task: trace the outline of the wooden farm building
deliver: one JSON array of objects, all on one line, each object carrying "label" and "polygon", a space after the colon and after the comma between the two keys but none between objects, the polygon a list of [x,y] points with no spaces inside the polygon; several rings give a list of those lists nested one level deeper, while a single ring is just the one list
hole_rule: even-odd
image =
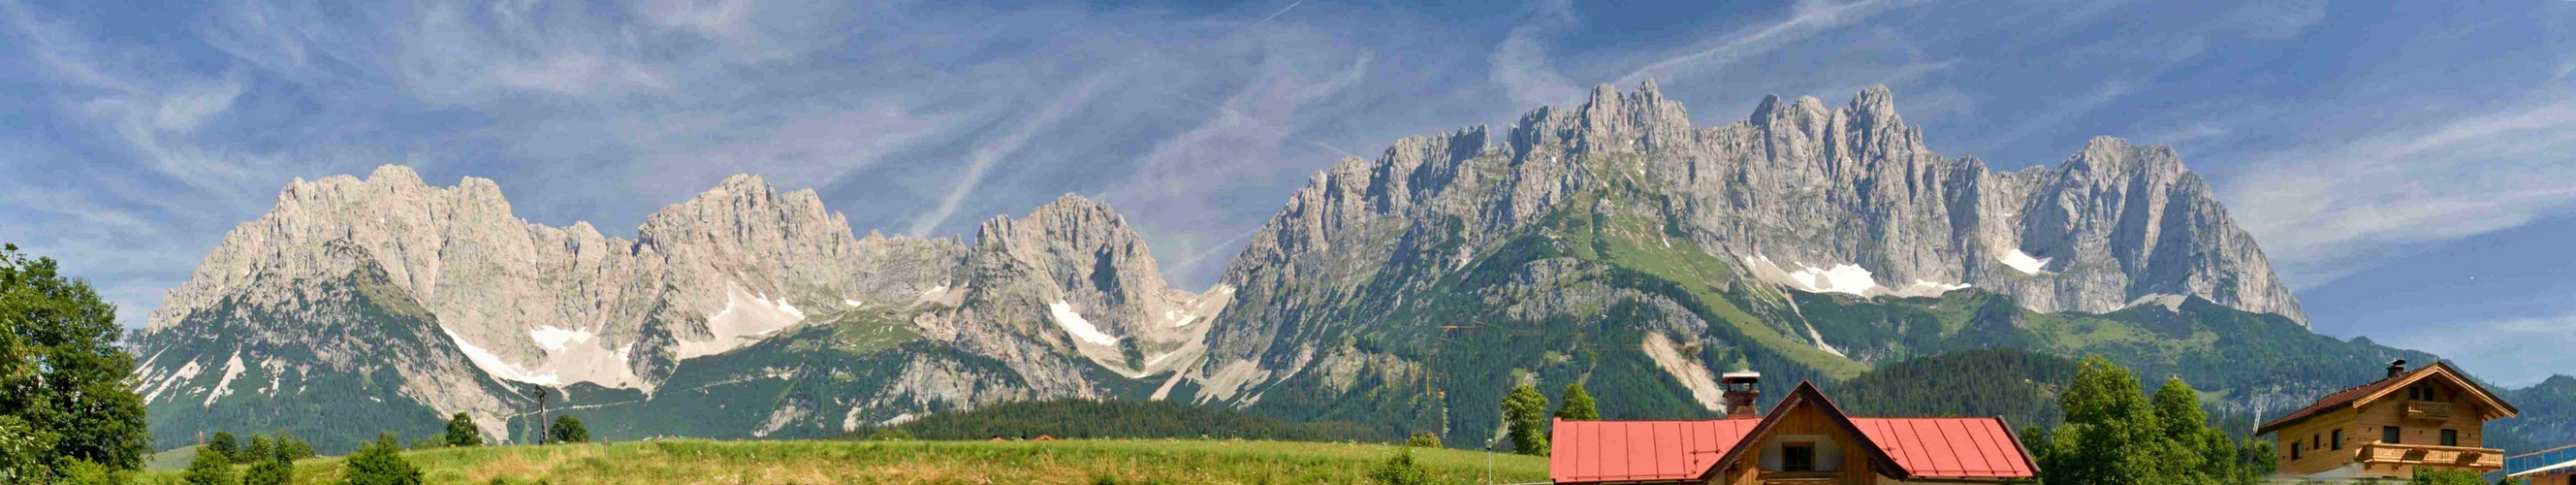
[{"label": "wooden farm building", "polygon": [[2357,480],[2381,478],[2408,479],[2417,468],[2461,470],[2487,474],[2504,468],[2504,450],[2482,447],[2483,422],[2516,415],[2519,410],[2470,381],[2458,370],[2442,362],[2409,371],[2400,359],[2390,364],[2384,379],[2331,394],[2308,406],[2258,426],[2257,433],[2275,435],[2278,466],[2277,480]]},{"label": "wooden farm building", "polygon": [[2037,467],[2006,422],[1999,418],[1884,418],[1850,417],[1811,384],[1803,383],[1765,415],[1756,415],[1753,388],[1759,374],[1731,373],[1725,377],[1726,418],[1694,421],[1555,421],[1550,477],[1559,484],[1778,484],[1988,483],[2036,477]]}]

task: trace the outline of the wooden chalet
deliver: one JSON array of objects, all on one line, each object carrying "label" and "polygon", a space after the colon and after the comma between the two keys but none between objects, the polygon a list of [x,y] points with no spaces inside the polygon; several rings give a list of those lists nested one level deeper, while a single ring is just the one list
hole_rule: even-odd
[{"label": "wooden chalet", "polygon": [[2482,447],[2483,422],[2516,415],[2520,411],[2466,378],[2464,373],[2442,362],[2407,372],[2404,359],[2390,364],[2384,379],[2325,396],[2309,406],[2263,424],[2256,433],[2275,435],[2278,466],[2277,480],[2355,480],[2412,477],[2417,468],[2461,470],[2484,474],[2504,468],[2504,450]]},{"label": "wooden chalet", "polygon": [[1550,473],[1553,482],[1563,484],[1779,484],[1989,483],[2036,477],[2037,466],[2007,424],[2001,418],[1851,418],[1810,383],[1803,383],[1765,415],[1755,415],[1753,384],[1758,375],[1739,373],[1726,375],[1727,418],[1693,421],[1555,421]]}]

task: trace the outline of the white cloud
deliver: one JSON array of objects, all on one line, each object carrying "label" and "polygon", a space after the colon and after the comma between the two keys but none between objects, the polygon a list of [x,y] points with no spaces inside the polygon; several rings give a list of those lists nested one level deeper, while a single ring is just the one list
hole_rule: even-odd
[{"label": "white cloud", "polygon": [[2287,280],[2300,287],[2318,286],[2367,267],[2407,248],[2519,226],[2539,217],[2565,211],[2576,195],[2576,129],[2576,97],[2545,89],[2539,97],[2491,111],[2427,125],[2410,125],[2358,139],[2327,140],[2252,157],[2224,186],[2231,210],[2258,239]]},{"label": "white cloud", "polygon": [[1716,69],[1753,57],[1779,50],[1787,44],[1807,38],[1817,33],[1847,25],[1881,13],[1904,2],[1900,0],[1862,0],[1843,3],[1833,3],[1821,0],[1802,0],[1793,5],[1790,17],[1755,30],[1725,39],[1715,45],[1686,54],[1665,59],[1640,68],[1618,79],[1614,84],[1618,86],[1630,86],[1649,78],[1673,78],[1691,70]]},{"label": "white cloud", "polygon": [[1023,118],[1007,133],[992,141],[978,144],[967,157],[966,166],[931,211],[915,219],[906,232],[915,236],[927,236],[954,215],[966,199],[977,192],[978,186],[993,167],[1017,152],[1033,137],[1042,131],[1053,127],[1068,114],[1090,99],[1104,83],[1105,78],[1093,78],[1084,81],[1063,93],[1052,103]]},{"label": "white cloud", "polygon": [[2461,363],[2465,369],[2481,378],[2506,386],[2529,386],[2556,374],[2576,374],[2576,354],[2566,350],[2576,347],[2576,312],[2459,322],[2430,322],[2409,327],[2417,330],[2396,340],[2423,351],[2431,352]]},{"label": "white cloud", "polygon": [[493,67],[487,74],[491,81],[505,87],[534,90],[565,96],[618,95],[638,92],[667,93],[672,87],[661,75],[631,59],[605,58],[580,51],[566,50],[553,52],[528,62],[506,64]]},{"label": "white cloud", "polygon": [[1506,38],[1491,56],[1491,79],[1505,87],[1514,109],[1528,109],[1543,105],[1558,105],[1581,100],[1587,91],[1556,71],[1550,63],[1544,41],[1572,30],[1578,23],[1571,0],[1541,0],[1530,5],[1529,19],[1512,29]]}]

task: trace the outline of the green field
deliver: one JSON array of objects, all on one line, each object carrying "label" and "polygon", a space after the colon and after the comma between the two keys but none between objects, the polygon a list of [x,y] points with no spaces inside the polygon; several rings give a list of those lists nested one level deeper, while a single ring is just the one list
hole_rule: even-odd
[{"label": "green field", "polygon": [[[936,441],[880,442],[830,441],[711,441],[685,440],[605,444],[458,448],[405,452],[405,456],[424,470],[427,484],[546,483],[557,484],[666,484],[1025,483],[1054,484],[1135,483],[1197,484],[1202,483],[1367,483],[1366,472],[1404,448],[1389,445],[1227,440],[1071,440],[1038,442]],[[1484,483],[1489,459],[1496,483],[1545,482],[1546,458],[1439,449],[1414,449],[1417,461],[1446,483]],[[328,457],[297,462],[297,484],[337,483],[342,459]],[[148,474],[144,483],[178,483],[178,471]]]}]

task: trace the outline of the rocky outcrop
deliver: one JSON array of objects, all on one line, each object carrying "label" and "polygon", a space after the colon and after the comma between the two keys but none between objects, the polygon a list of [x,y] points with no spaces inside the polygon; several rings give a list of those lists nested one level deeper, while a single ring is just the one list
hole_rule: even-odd
[{"label": "rocky outcrop", "polygon": [[[524,384],[559,387],[576,384],[641,391],[648,398],[688,360],[730,353],[801,326],[895,319],[938,345],[1009,364],[1015,389],[981,391],[940,403],[924,390],[991,387],[992,375],[957,383],[923,382],[946,374],[925,372],[859,401],[898,400],[928,409],[981,403],[996,395],[1035,397],[1096,396],[1094,366],[1136,377],[1196,362],[1198,337],[1225,301],[1168,288],[1140,238],[1107,206],[1071,194],[1021,219],[995,218],[970,245],[957,240],[854,235],[842,215],[826,210],[812,191],[780,192],[754,176],[740,175],[647,217],[633,240],[605,236],[585,222],[559,229],[517,219],[495,183],[470,177],[452,187],[431,187],[407,167],[385,166],[364,179],[342,176],[287,185],[270,214],[238,226],[151,318],[137,355],[154,357],[143,368],[181,395],[220,397],[231,383],[166,377],[183,368],[223,368],[231,357],[194,349],[217,335],[258,335],[280,345],[329,342],[354,348],[280,360],[277,366],[347,369],[419,339],[370,342],[314,333],[327,323],[371,317],[341,303],[354,297],[325,291],[365,269],[380,275],[379,301],[399,301],[435,344],[424,359],[439,361],[403,367],[403,393],[441,415],[468,410],[498,424]],[[243,306],[265,311],[253,319]]]},{"label": "rocky outcrop", "polygon": [[[2135,146],[2115,138],[2097,138],[2059,165],[1996,173],[1979,160],[1943,158],[1923,145],[1921,131],[1904,124],[1886,87],[1870,87],[1838,109],[1813,98],[1765,98],[1745,121],[1707,129],[1692,127],[1680,104],[1664,99],[1650,81],[1632,93],[1599,88],[1582,107],[1530,111],[1496,144],[1482,127],[1396,141],[1378,160],[1348,159],[1317,175],[1255,236],[1221,279],[1240,293],[1211,336],[1206,388],[1223,391],[1302,369],[1314,358],[1310,343],[1368,321],[1364,295],[1420,289],[1533,226],[1581,194],[1635,194],[1633,207],[1590,207],[1593,212],[1634,214],[1662,227],[1659,244],[1690,243],[1752,275],[1794,291],[1925,297],[1971,286],[2008,295],[2035,311],[2109,312],[2149,299],[2188,294],[2249,312],[2279,314],[2304,323],[2298,304],[2246,232],[2237,227],[2202,179],[2190,173],[2169,148]],[[1214,399],[1244,398],[1219,391]]]}]

